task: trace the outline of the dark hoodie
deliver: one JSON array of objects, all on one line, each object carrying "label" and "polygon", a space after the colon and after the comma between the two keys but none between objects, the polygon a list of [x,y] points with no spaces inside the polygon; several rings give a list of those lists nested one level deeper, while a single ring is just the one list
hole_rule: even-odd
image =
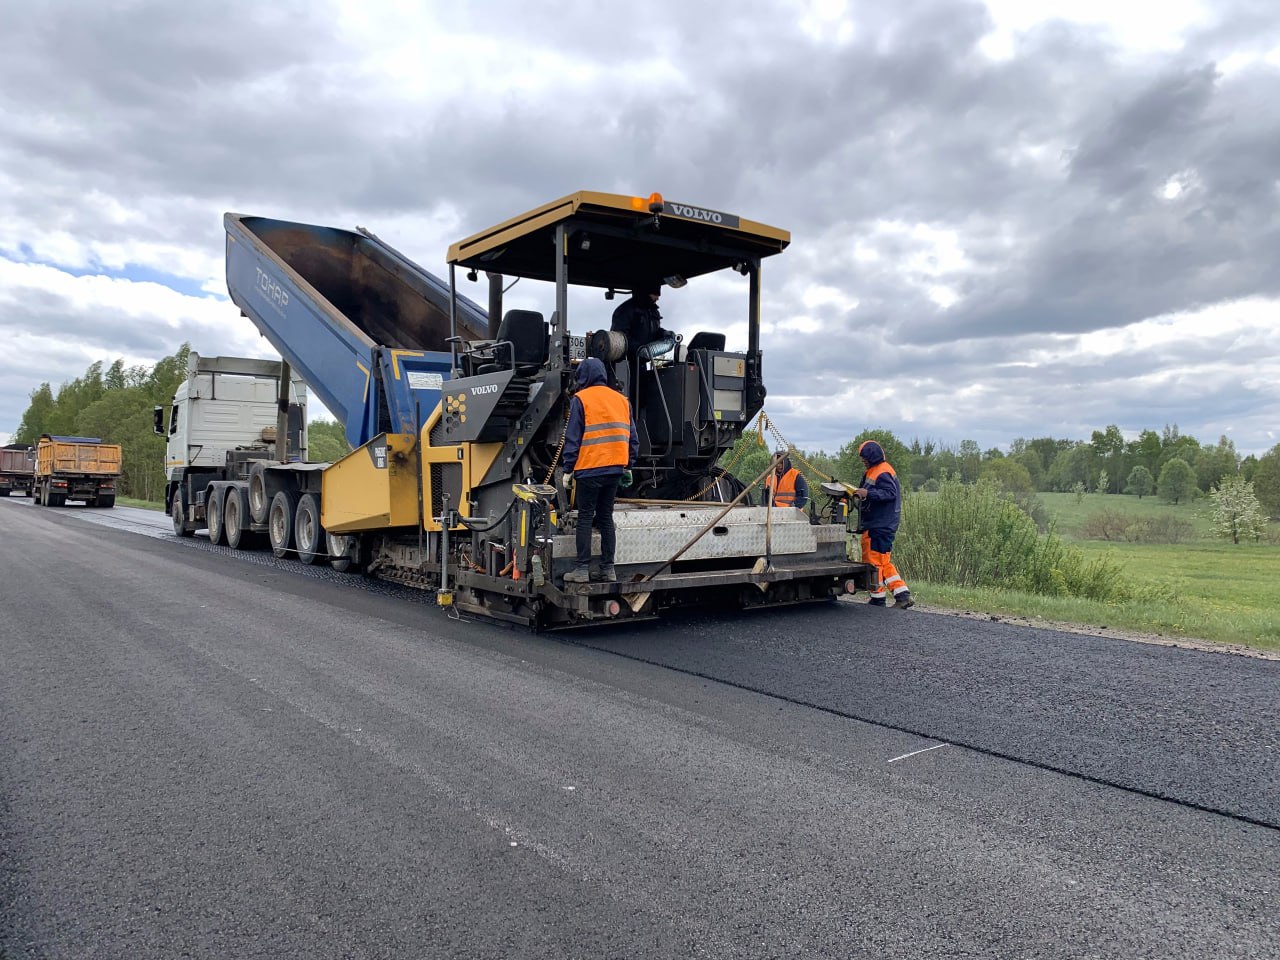
[{"label": "dark hoodie", "polygon": [[[859,454],[868,468],[859,485],[867,489],[868,495],[861,516],[861,530],[895,533],[900,522],[901,498],[900,485],[892,466],[887,464],[882,447],[875,440],[867,440],[859,447]],[[881,464],[885,466],[879,470],[874,469]],[[874,479],[867,478],[874,473]]]},{"label": "dark hoodie", "polygon": [[[567,472],[572,472],[577,461],[585,425],[585,412],[580,398],[576,394],[570,402],[570,413],[562,457],[563,469]],[[583,360],[577,368],[576,379],[579,389],[607,384],[606,372],[602,361],[594,357]],[[624,469],[621,465],[585,469],[578,473],[579,477],[621,475]],[[629,465],[635,462],[638,454],[638,438],[633,416],[630,425],[629,450]]]},{"label": "dark hoodie", "polygon": [[611,319],[611,329],[625,334],[628,340],[628,351],[633,354],[644,345],[662,339],[667,333],[662,326],[662,318],[658,307],[650,295],[661,292],[661,281],[636,284],[633,295],[615,309]]}]

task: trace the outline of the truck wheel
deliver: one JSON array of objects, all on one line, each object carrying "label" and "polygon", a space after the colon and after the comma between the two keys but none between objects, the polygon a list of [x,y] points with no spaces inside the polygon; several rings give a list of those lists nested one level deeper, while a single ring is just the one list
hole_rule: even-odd
[{"label": "truck wheel", "polygon": [[295,541],[299,560],[306,564],[314,564],[325,552],[325,535],[321,525],[319,500],[315,493],[307,493],[302,495],[298,502],[294,526]]},{"label": "truck wheel", "polygon": [[278,559],[287,556],[293,535],[294,520],[299,500],[297,492],[282,490],[277,492],[272,499],[268,514],[268,530],[273,553]]},{"label": "truck wheel", "polygon": [[4,497],[6,498],[10,496],[10,490],[6,488],[6,489],[0,491],[0,497]]},{"label": "truck wheel", "polygon": [[333,533],[326,531],[326,543],[331,565],[337,572],[347,572],[355,565],[358,543],[355,537]]},{"label": "truck wheel", "polygon": [[244,519],[247,513],[246,493],[242,488],[232,488],[226,489],[223,513],[223,525],[227,545],[233,549],[241,549],[242,545],[247,546],[247,540],[251,535],[249,531],[245,529]]},{"label": "truck wheel", "polygon": [[206,494],[206,519],[210,543],[216,545],[223,543],[224,539],[223,502],[223,492],[221,488],[213,488]]},{"label": "truck wheel", "polygon": [[272,499],[267,496],[265,478],[265,466],[259,462],[251,466],[248,489],[248,501],[249,515],[254,523],[266,523]]},{"label": "truck wheel", "polygon": [[173,525],[174,535],[181,537],[189,537],[193,536],[194,531],[188,528],[185,517],[185,511],[183,506],[182,493],[180,489],[175,489],[173,493],[170,513]]}]

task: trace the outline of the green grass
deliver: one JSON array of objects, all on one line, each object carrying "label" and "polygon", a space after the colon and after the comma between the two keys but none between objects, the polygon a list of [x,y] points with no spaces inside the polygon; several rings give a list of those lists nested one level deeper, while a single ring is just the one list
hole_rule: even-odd
[{"label": "green grass", "polygon": [[[1043,596],[1002,589],[977,589],[913,582],[909,570],[903,570],[914,593],[925,602],[955,609],[1035,618],[1167,636],[1200,639],[1280,652],[1280,546],[1273,543],[1235,545],[1214,537],[1204,500],[1174,506],[1152,497],[1086,494],[1080,503],[1072,493],[1038,495],[1056,521],[1058,533],[1091,559],[1105,558],[1118,565],[1140,599],[1104,604],[1080,598]],[[1082,539],[1080,530],[1089,516],[1105,509],[1139,518],[1173,516],[1193,523],[1195,532],[1191,541],[1177,544],[1133,543]]]},{"label": "green grass", "polygon": [[161,502],[158,502],[136,499],[128,497],[119,497],[115,500],[117,505],[158,511],[163,513],[165,505]]},{"label": "green grass", "polygon": [[1083,526],[1091,515],[1104,511],[1122,513],[1135,519],[1171,517],[1193,524],[1196,539],[1212,539],[1212,524],[1207,514],[1207,503],[1203,498],[1174,505],[1152,496],[1141,498],[1125,495],[1089,493],[1078,499],[1074,493],[1040,493],[1036,495],[1044,505],[1050,517],[1057,520],[1057,532],[1065,539],[1080,539]]}]

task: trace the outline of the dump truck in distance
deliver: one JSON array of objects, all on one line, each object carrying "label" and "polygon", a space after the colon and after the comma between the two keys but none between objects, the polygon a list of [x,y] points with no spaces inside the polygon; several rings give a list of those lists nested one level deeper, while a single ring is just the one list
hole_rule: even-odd
[{"label": "dump truck in distance", "polygon": [[35,456],[34,449],[28,444],[10,444],[0,448],[0,497],[7,497],[14,493],[31,496],[34,480]]},{"label": "dump truck in distance", "polygon": [[105,443],[98,438],[45,435],[40,436],[35,449],[35,464],[33,486],[36,503],[48,506],[63,506],[69,501],[81,501],[92,507],[110,508],[114,506],[117,481],[121,472],[122,452],[118,444]]}]

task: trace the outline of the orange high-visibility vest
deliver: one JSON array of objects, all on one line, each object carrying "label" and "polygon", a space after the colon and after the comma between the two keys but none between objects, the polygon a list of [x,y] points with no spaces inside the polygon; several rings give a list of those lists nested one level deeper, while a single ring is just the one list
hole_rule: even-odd
[{"label": "orange high-visibility vest", "polygon": [[631,425],[631,414],[629,402],[625,396],[605,385],[593,385],[580,390],[576,395],[582,404],[584,415],[584,429],[578,457],[574,467],[575,471],[607,467],[626,467],[629,460],[629,444]]},{"label": "orange high-visibility vest", "polygon": [[874,483],[877,478],[886,473],[896,477],[896,473],[886,460],[881,462],[869,468],[865,473],[863,487],[868,486]]},{"label": "orange high-visibility vest", "polygon": [[795,484],[800,471],[793,467],[778,478],[775,472],[770,474],[766,482],[767,486],[771,493],[773,505],[788,507],[795,506],[796,501]]}]

